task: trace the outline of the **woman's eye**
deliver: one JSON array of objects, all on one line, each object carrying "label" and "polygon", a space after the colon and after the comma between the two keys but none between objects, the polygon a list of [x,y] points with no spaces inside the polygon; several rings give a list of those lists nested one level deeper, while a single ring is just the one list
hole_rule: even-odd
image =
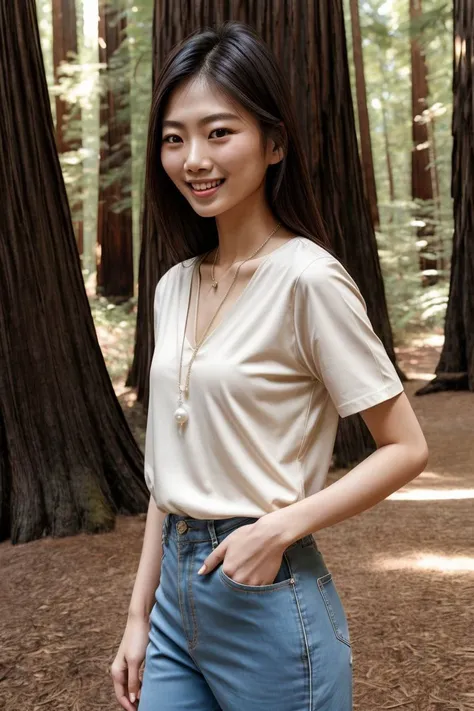
[{"label": "woman's eye", "polygon": [[179,137],[175,135],[168,135],[163,138],[163,142],[170,143],[174,143],[174,142],[167,140],[173,138],[178,138],[179,140]]},{"label": "woman's eye", "polygon": [[[220,132],[224,132],[224,134],[229,134],[233,133],[228,129],[224,128],[219,128],[212,131],[211,134],[212,136],[212,133]],[[222,135],[220,136],[215,136],[218,138],[223,137]]]},{"label": "woman's eye", "polygon": [[[175,134],[166,135],[162,140],[164,143],[175,144],[179,141],[181,141],[180,137]],[[228,134],[232,134],[234,132],[225,128],[219,128],[214,130],[209,134],[211,138],[213,134],[220,132],[220,135],[214,136],[217,138],[223,137]],[[176,141],[170,139],[172,139],[179,139]]]}]

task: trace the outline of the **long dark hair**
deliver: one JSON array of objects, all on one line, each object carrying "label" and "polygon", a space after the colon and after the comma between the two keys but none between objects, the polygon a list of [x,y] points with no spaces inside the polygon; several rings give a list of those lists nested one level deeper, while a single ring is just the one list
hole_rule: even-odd
[{"label": "long dark hair", "polygon": [[308,165],[300,142],[295,110],[288,85],[272,51],[251,26],[235,21],[227,21],[216,29],[207,28],[195,31],[176,45],[168,55],[155,82],[150,115],[146,164],[145,194],[168,264],[173,264],[213,249],[218,243],[216,220],[199,216],[169,178],[161,163],[162,120],[170,94],[181,82],[199,76],[224,93],[230,101],[241,105],[259,122],[264,143],[269,137],[284,149],[284,160],[268,167],[265,182],[265,194],[275,218],[295,234],[304,236],[328,249],[329,242],[313,193]]}]

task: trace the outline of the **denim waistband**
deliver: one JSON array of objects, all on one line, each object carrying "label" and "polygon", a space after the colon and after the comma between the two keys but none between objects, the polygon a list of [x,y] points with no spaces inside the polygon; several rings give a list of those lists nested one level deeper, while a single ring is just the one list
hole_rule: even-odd
[{"label": "denim waistband", "polygon": [[[214,547],[218,545],[220,536],[237,527],[254,523],[259,520],[257,518],[241,517],[235,517],[224,519],[197,519],[183,515],[168,513],[164,519],[162,533],[163,542],[166,542],[169,537],[182,543],[190,542],[194,543],[199,542],[211,542]],[[312,534],[310,534],[299,539],[288,547],[312,545],[318,550],[317,544]]]},{"label": "denim waistband", "polygon": [[165,518],[163,524],[163,536],[166,538],[170,537],[176,540],[194,542],[201,542],[210,541],[215,543],[219,537],[230,530],[239,526],[255,523],[259,519],[244,517],[235,517],[223,519],[197,519],[187,516],[168,513]]}]

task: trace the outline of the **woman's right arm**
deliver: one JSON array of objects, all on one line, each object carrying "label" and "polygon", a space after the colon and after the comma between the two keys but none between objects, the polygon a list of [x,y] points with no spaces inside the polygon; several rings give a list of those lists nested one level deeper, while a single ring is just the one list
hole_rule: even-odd
[{"label": "woman's right arm", "polygon": [[138,696],[140,687],[139,670],[144,659],[148,642],[149,626],[149,616],[153,606],[155,593],[160,581],[162,549],[161,533],[164,520],[166,514],[158,509],[152,496],[150,496],[141,555],[129,607],[126,628],[117,654],[111,668],[116,698],[121,706],[128,711],[135,711],[135,701]]},{"label": "woman's right arm", "polygon": [[166,514],[158,509],[152,496],[150,496],[141,555],[128,612],[129,618],[142,618],[147,620],[153,606],[155,593],[159,583],[161,570],[162,544],[162,527]]}]

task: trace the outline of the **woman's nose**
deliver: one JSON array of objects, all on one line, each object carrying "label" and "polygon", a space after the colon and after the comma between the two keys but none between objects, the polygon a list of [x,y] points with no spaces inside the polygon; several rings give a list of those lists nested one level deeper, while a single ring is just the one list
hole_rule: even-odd
[{"label": "woman's nose", "polygon": [[200,169],[209,169],[211,164],[209,158],[206,156],[202,146],[198,145],[197,143],[193,143],[190,147],[184,166],[185,170],[193,171],[197,171]]}]

